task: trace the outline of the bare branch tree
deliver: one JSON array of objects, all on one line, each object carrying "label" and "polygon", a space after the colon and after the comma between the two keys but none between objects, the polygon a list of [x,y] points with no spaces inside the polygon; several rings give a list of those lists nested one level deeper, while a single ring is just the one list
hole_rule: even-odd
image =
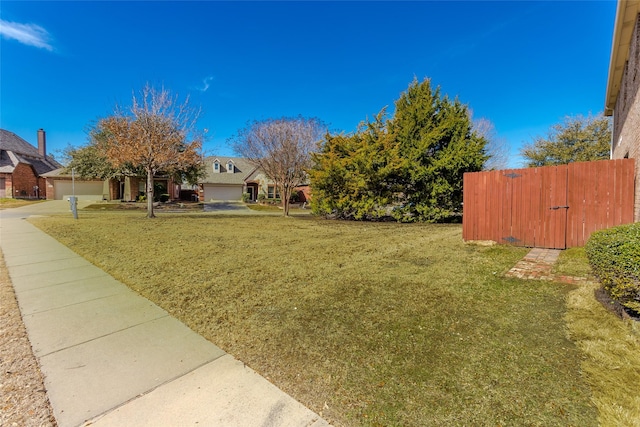
[{"label": "bare branch tree", "polygon": [[124,110],[117,106],[113,115],[100,120],[91,133],[93,143],[116,169],[124,165],[131,165],[142,169],[146,172],[147,218],[153,218],[153,178],[157,173],[174,174],[191,170],[202,163],[202,148],[203,134],[197,130],[196,123],[201,111],[191,108],[187,99],[182,103],[165,88],[156,89],[147,84],[137,98],[134,93],[130,109]]},{"label": "bare branch tree", "polygon": [[281,192],[284,215],[289,216],[289,202],[293,189],[307,180],[306,170],[310,167],[310,154],[318,149],[318,143],[326,131],[326,127],[319,119],[298,117],[294,118],[283,118],[249,122],[245,128],[238,131],[237,135],[230,139],[234,150],[238,155],[245,158],[255,166],[263,170],[266,175],[272,180]]},{"label": "bare branch tree", "polygon": [[477,135],[486,139],[487,141],[486,152],[489,157],[483,168],[485,170],[493,170],[508,169],[509,152],[509,148],[505,139],[497,136],[494,124],[489,120],[485,118],[481,118],[473,120],[473,129]]}]

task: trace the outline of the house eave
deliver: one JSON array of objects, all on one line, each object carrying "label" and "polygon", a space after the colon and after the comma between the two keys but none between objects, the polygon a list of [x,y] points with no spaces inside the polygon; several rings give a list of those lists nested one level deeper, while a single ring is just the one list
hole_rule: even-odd
[{"label": "house eave", "polygon": [[619,0],[617,6],[612,45],[607,87],[605,101],[605,107],[604,114],[610,117],[613,113],[620,90],[624,71],[630,50],[631,40],[637,17],[640,12],[640,0]]}]

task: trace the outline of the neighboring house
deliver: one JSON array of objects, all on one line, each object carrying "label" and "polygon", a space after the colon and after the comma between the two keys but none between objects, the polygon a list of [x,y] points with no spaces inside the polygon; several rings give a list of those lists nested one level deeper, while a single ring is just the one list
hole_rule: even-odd
[{"label": "neighboring house", "polygon": [[38,148],[35,147],[14,133],[0,128],[0,197],[15,198],[46,198],[44,174],[62,166],[46,154],[46,135],[43,129],[38,130],[37,134]]},{"label": "neighboring house", "polygon": [[[90,180],[75,178],[63,168],[59,168],[43,175],[46,180],[46,199],[63,200],[74,194],[80,200],[112,200],[135,201],[146,193],[145,186],[147,180],[136,177],[126,177],[118,179],[99,180],[101,179]],[[180,187],[169,177],[157,176],[154,180],[154,194],[156,198],[163,194],[168,194],[171,200],[178,199],[180,195]]]},{"label": "neighboring house", "polygon": [[636,0],[632,1],[619,0],[617,7],[605,104],[605,115],[609,116],[613,115],[613,131],[611,149],[611,159],[634,158],[636,171],[634,221],[640,222],[640,1]]},{"label": "neighboring house", "polygon": [[80,200],[101,200],[109,198],[109,185],[108,181],[98,180],[83,180],[66,173],[64,168],[59,168],[42,175],[46,180],[46,199],[51,200],[64,200],[73,195],[74,195]]},{"label": "neighboring house", "polygon": [[266,199],[275,199],[280,197],[279,191],[273,182],[260,170],[251,164],[247,159],[228,157],[209,157],[205,159],[206,177],[199,182],[199,199],[204,202],[213,201],[241,201],[243,193],[247,193],[250,201],[256,201],[262,193]]}]

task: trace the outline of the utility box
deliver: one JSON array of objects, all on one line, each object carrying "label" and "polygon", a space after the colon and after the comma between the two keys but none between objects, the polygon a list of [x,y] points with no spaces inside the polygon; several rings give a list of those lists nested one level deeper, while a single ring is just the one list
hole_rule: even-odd
[{"label": "utility box", "polygon": [[77,208],[77,197],[73,196],[71,196],[70,198],[69,196],[70,209],[73,215],[74,219],[78,219]]}]

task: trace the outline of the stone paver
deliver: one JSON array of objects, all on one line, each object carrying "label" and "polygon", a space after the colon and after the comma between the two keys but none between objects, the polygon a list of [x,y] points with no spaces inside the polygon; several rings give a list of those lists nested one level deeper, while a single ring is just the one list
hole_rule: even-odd
[{"label": "stone paver", "polygon": [[504,275],[507,277],[513,277],[523,279],[553,281],[570,284],[590,283],[590,279],[585,277],[579,277],[559,275],[554,275],[552,272],[553,266],[558,259],[561,250],[556,249],[536,248],[532,248],[526,256],[521,260]]},{"label": "stone paver", "polygon": [[552,273],[552,269],[553,265],[557,260],[561,250],[555,249],[533,248],[528,254],[506,273],[506,277],[514,277],[522,279],[532,279],[552,281],[554,277]]}]

